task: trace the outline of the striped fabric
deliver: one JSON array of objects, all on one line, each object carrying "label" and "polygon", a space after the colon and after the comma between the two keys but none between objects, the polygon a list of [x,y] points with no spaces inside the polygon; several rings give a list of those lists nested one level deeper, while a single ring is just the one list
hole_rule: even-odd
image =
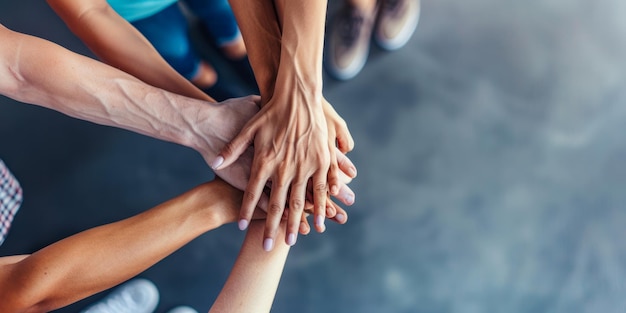
[{"label": "striped fabric", "polygon": [[4,242],[14,217],[18,210],[22,202],[22,190],[19,184],[9,171],[4,163],[0,159],[0,245]]}]

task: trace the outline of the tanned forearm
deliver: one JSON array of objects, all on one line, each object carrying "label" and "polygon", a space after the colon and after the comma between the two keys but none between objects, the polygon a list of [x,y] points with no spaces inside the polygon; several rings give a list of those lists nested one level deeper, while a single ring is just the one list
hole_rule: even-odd
[{"label": "tanned forearm", "polygon": [[[282,27],[282,33],[280,63],[277,79],[276,86],[291,86],[302,89],[303,94],[311,96],[311,101],[304,101],[303,104],[321,106],[322,82],[322,64],[324,32],[327,1],[321,0],[312,1],[304,0],[275,0],[275,4]],[[280,89],[288,93],[289,88]]]},{"label": "tanned forearm", "polygon": [[[236,313],[259,312],[269,312],[273,303],[289,250],[289,246],[282,242],[278,242],[275,248],[270,252],[264,251],[258,243],[257,239],[263,235],[264,221],[253,221],[250,226],[238,257],[225,285],[208,313]],[[285,223],[282,223],[280,235],[284,235]]]},{"label": "tanned forearm", "polygon": [[27,257],[13,257],[13,262],[4,262],[0,270],[0,312],[45,312],[67,305],[118,284],[138,274],[203,233],[235,220],[237,206],[240,201],[241,193],[237,192],[222,182],[212,182],[200,186],[182,195],[145,212],[122,221],[94,228],[57,242]]}]

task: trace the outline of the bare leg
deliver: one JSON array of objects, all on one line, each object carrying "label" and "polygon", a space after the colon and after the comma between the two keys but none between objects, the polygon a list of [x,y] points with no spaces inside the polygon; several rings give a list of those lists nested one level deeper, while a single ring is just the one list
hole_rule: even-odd
[{"label": "bare leg", "polygon": [[212,87],[217,81],[217,74],[213,67],[209,64],[201,60],[200,65],[198,72],[191,80],[194,85],[202,89]]}]

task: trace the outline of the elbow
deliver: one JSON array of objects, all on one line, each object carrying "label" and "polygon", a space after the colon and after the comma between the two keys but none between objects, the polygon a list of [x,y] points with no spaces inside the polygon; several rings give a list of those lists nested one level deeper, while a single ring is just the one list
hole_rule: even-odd
[{"label": "elbow", "polygon": [[1,269],[8,275],[0,275],[0,312],[5,313],[31,313],[48,312],[54,309],[50,289],[46,288],[42,282],[32,277],[24,277],[29,275],[21,275],[15,265],[10,265],[14,268],[5,268]]},{"label": "elbow", "polygon": [[[0,302],[0,312],[7,313],[33,313],[48,312],[52,310],[53,308],[47,305],[45,305],[45,301],[41,301],[39,298],[35,297],[29,292],[12,291],[8,293],[3,292],[0,296],[1,301]],[[13,285],[6,289],[12,289],[15,287]]]}]

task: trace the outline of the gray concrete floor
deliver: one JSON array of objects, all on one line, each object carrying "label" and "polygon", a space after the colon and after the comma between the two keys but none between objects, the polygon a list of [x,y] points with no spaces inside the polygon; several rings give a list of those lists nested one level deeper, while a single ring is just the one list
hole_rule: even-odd
[{"label": "gray concrete floor", "polygon": [[[423,0],[419,30],[405,48],[393,54],[374,49],[364,72],[351,82],[339,83],[327,78],[324,92],[349,124],[357,146],[350,156],[359,168],[359,177],[353,184],[358,203],[350,210],[350,222],[342,227],[331,225],[325,235],[312,235],[301,239],[290,255],[274,305],[274,312],[624,312],[626,308],[626,245],[622,241],[626,233],[626,183],[624,127],[626,115],[626,3],[616,0],[495,1]],[[131,133],[74,120],[57,113],[0,98],[0,155],[22,182],[26,199],[0,255],[30,252],[80,230],[140,212],[212,177],[199,155],[187,149]],[[139,276],[154,280],[162,295],[158,313],[182,303],[203,311],[209,307],[229,271],[243,234],[228,226],[201,237]],[[82,53],[89,53],[40,0],[0,2],[0,22],[11,28],[46,38]],[[58,312],[74,312],[99,298],[100,294]]]}]

